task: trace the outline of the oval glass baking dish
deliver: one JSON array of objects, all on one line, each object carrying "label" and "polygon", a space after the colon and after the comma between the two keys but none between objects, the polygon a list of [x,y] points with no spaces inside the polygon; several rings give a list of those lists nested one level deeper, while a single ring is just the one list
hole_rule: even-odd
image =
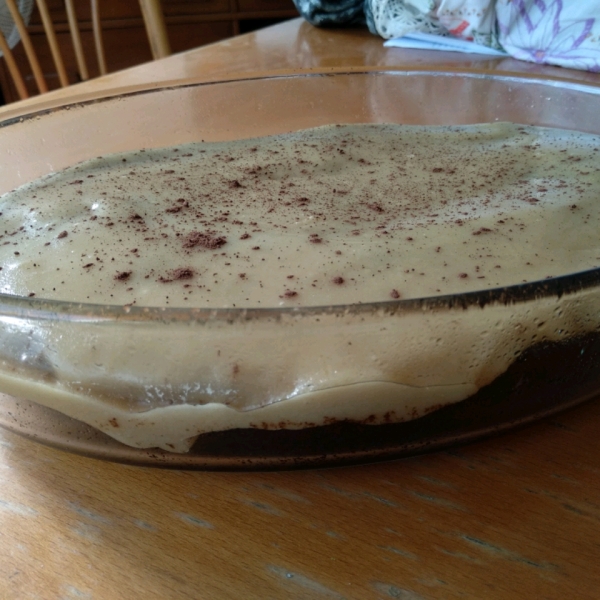
[{"label": "oval glass baking dish", "polygon": [[[192,468],[281,468],[329,465],[396,457],[467,441],[545,416],[595,396],[600,390],[600,269],[535,282],[462,294],[344,306],[253,309],[197,309],[106,306],[0,296],[0,425],[53,446],[96,457],[138,464]],[[374,71],[279,76],[146,90],[69,105],[0,123],[0,194],[39,177],[99,155],[194,142],[245,139],[338,123],[392,123],[430,125],[456,125],[502,121],[598,133],[600,86],[529,77],[472,72]],[[189,389],[202,389],[220,401],[187,402]],[[156,439],[163,449],[129,446],[116,441],[124,438],[141,447]],[[214,420],[222,425],[198,437],[201,428]],[[235,408],[240,397],[245,409]]]}]

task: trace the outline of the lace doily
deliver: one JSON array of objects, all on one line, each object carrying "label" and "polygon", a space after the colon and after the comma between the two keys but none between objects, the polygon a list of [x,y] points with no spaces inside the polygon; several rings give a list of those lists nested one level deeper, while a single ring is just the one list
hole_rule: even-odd
[{"label": "lace doily", "polygon": [[443,35],[449,33],[433,15],[436,8],[436,2],[427,0],[408,2],[404,0],[370,0],[370,7],[374,26],[377,34],[386,39],[402,36],[412,32],[422,32]]}]

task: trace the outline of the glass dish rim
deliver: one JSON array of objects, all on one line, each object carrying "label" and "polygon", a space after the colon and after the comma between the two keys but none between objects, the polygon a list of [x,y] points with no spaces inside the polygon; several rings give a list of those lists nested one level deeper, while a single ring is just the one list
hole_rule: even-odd
[{"label": "glass dish rim", "polygon": [[[574,293],[600,285],[600,267],[550,278],[494,288],[451,294],[351,304],[315,305],[295,307],[237,308],[196,308],[85,303],[13,295],[0,293],[0,318],[10,317],[44,320],[59,320],[117,322],[131,321],[140,322],[229,322],[278,319],[284,316],[297,317],[310,317],[327,314],[339,316],[383,312],[392,314],[438,310],[466,309],[473,306],[482,308],[490,304],[512,304]],[[228,84],[288,79],[301,79],[359,75],[376,76],[406,76],[459,77],[534,84],[567,89],[578,92],[600,95],[600,82],[586,82],[542,74],[461,68],[445,69],[416,67],[361,69],[355,70],[350,68],[258,75],[152,86],[145,85],[132,90],[72,101],[0,120],[0,132],[7,127],[63,111],[149,94]]]}]

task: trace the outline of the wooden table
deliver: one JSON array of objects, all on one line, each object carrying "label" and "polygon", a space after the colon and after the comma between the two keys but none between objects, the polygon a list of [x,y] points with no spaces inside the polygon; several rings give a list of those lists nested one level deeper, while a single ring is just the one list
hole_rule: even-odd
[{"label": "wooden table", "polygon": [[[214,473],[166,471],[123,466],[65,454],[0,430],[0,599],[7,599],[234,599],[393,598],[407,600],[438,598],[599,598],[600,586],[600,402],[593,401],[568,412],[513,433],[446,452],[377,465],[317,471],[266,473]],[[297,20],[275,27],[102,78],[1,110],[0,118],[108,90],[174,80],[220,79],[232,74],[297,69],[327,70],[337,68],[424,65],[543,72],[555,76],[598,81],[598,76],[504,60],[383,48],[381,41],[360,30],[321,31]]]}]

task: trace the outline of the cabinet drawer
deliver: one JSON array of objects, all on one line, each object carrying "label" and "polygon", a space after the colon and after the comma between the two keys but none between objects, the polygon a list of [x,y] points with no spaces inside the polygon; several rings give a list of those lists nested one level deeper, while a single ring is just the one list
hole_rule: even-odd
[{"label": "cabinet drawer", "polygon": [[295,6],[292,0],[237,0],[238,9],[242,12],[258,12],[281,11],[295,11]]}]

